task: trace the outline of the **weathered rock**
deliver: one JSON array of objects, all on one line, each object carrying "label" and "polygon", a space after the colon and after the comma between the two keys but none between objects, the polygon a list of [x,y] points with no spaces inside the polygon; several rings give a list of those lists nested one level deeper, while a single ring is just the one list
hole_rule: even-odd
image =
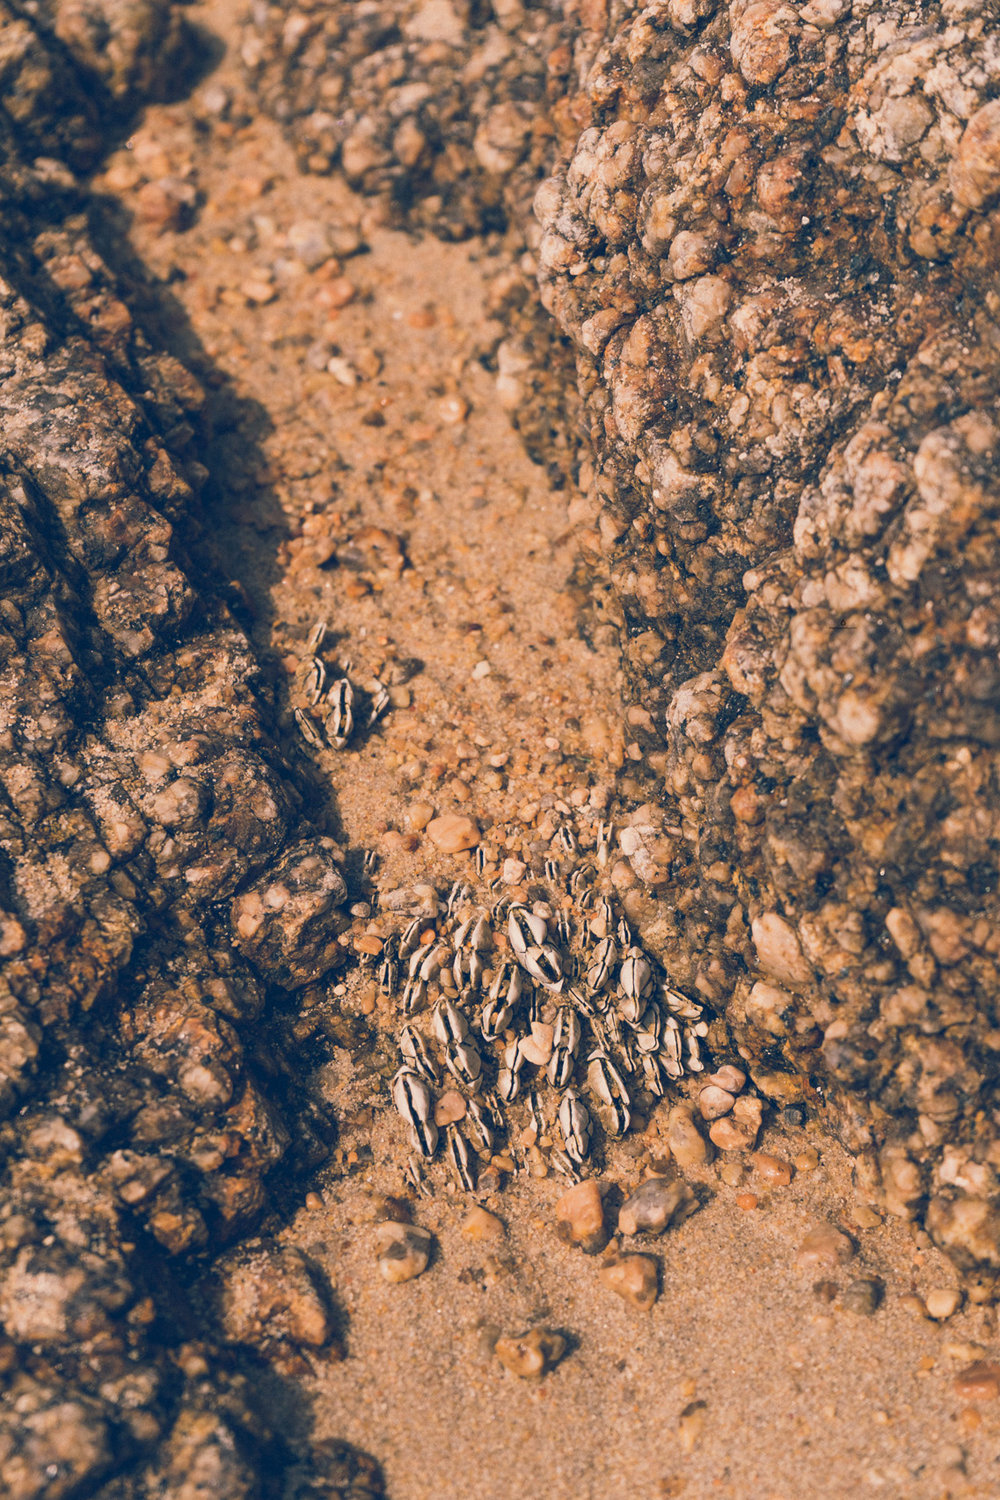
[{"label": "weathered rock", "polygon": [[618,1227],[620,1233],[631,1236],[641,1233],[660,1234],[698,1210],[698,1201],[689,1186],[681,1180],[653,1177],[642,1183],[624,1202],[619,1212]]},{"label": "weathered rock", "polygon": [[587,1178],[567,1190],[555,1204],[556,1226],[559,1237],[567,1243],[579,1246],[588,1255],[598,1254],[607,1245],[608,1233],[605,1224],[603,1199],[597,1179]]},{"label": "weathered rock", "polygon": [[234,1342],[251,1344],[259,1348],[278,1341],[320,1349],[333,1334],[328,1292],[323,1286],[319,1270],[296,1247],[278,1247],[247,1247],[226,1258],[218,1269],[218,1314],[226,1337]]},{"label": "weathered rock", "polygon": [[494,1345],[494,1351],[503,1366],[514,1375],[524,1379],[539,1378],[545,1374],[562,1359],[567,1347],[566,1339],[560,1333],[541,1327],[535,1327],[519,1335],[499,1338]]},{"label": "weathered rock", "polygon": [[412,1280],[427,1270],[433,1245],[433,1235],[422,1227],[390,1220],[378,1224],[375,1229],[375,1240],[379,1270],[384,1279],[394,1285]]},{"label": "weathered rock", "polygon": [[649,1311],[657,1299],[659,1290],[658,1267],[654,1258],[644,1254],[628,1253],[614,1256],[600,1267],[599,1278],[604,1286],[640,1310]]}]

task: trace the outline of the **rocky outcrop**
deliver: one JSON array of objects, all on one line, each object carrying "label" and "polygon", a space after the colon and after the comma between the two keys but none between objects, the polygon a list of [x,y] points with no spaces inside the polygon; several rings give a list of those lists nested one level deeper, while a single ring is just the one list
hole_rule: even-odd
[{"label": "rocky outcrop", "polygon": [[[318,3],[261,11],[245,59],[313,171],[335,162],[406,221],[447,233],[504,219],[575,355],[587,453],[581,468],[585,545],[594,566],[610,576],[620,609],[633,795],[644,799],[627,853],[648,891],[645,926],[678,977],[725,1015],[760,1086],[777,1099],[812,1101],[857,1155],[861,1188],[894,1213],[919,1219],[986,1293],[1000,1273],[1000,1118],[995,1114],[998,896],[997,455],[1000,28],[990,12],[961,0],[921,5],[771,0],[612,0],[563,5],[403,3],[367,7],[364,46],[343,35],[343,8]],[[531,182],[537,225],[523,217]]]},{"label": "rocky outcrop", "polygon": [[[4,1176],[0,1222],[0,1376],[6,1387],[0,1426],[0,1489],[15,1500],[52,1500],[109,1485],[112,1494],[255,1496],[263,1475],[299,1466],[290,1492],[375,1493],[375,1470],[341,1450],[293,1454],[273,1432],[219,1335],[207,1337],[193,1297],[201,1251],[222,1246],[260,1220],[276,1168],[322,1156],[329,1123],[300,1110],[277,1028],[263,1072],[253,1050],[267,1035],[274,996],[337,964],[345,887],[329,846],[304,819],[269,731],[270,713],[247,640],[223,604],[200,587],[185,545],[199,523],[201,388],[184,366],[148,342],[88,230],[87,201],[74,170],[88,168],[149,86],[163,84],[186,51],[185,31],[168,1],[54,3],[0,8],[0,318],[0,1106]],[[227,913],[237,893],[289,874],[278,858],[293,840],[295,901],[240,952]],[[288,923],[303,946],[289,968]]]}]

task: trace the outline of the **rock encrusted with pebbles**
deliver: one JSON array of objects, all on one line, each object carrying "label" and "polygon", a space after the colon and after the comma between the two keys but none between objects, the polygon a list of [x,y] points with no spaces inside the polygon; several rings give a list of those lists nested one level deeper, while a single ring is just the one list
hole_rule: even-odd
[{"label": "rock encrusted with pebbles", "polygon": [[[229,1268],[218,1324],[206,1336],[192,1284],[202,1249],[222,1246],[255,1223],[268,1201],[268,1176],[283,1162],[318,1160],[329,1124],[301,1110],[279,1026],[268,1042],[265,1074],[246,1041],[266,1038],[276,995],[332,962],[345,887],[328,848],[303,821],[268,729],[256,663],[244,634],[221,603],[197,589],[186,548],[198,529],[202,390],[191,372],[147,340],[88,230],[87,199],[74,173],[89,168],[149,87],[166,88],[190,49],[177,9],[164,0],[44,0],[1,10],[5,120],[0,128],[0,305],[5,330],[0,368],[0,959],[0,1110],[4,1118],[4,1180],[0,1219],[1,1489],[14,1500],[51,1500],[112,1485],[115,1494],[190,1495],[197,1475],[222,1498],[254,1494],[260,1473],[300,1463],[333,1493],[353,1468],[345,1454],[290,1454],[271,1433],[251,1389],[230,1373],[225,1341],[277,1335],[289,1343],[324,1344],[330,1329],[318,1282],[290,1253]],[[292,958],[273,902],[241,955],[221,918],[227,904],[282,882],[297,938]]]},{"label": "rock encrusted with pebbles", "polygon": [[[480,122],[511,99],[503,71],[515,38],[526,81],[515,114],[537,120],[530,146],[510,158],[512,206],[547,150],[550,166],[522,240],[538,271],[542,299],[574,346],[591,456],[580,471],[586,498],[574,507],[593,569],[611,578],[622,624],[631,785],[648,803],[621,848],[649,899],[645,937],[677,955],[676,980],[725,1013],[756,1084],[785,1104],[802,1099],[820,1108],[858,1159],[859,1186],[883,1209],[920,1221],[986,1294],[1000,1272],[1000,1125],[990,1097],[998,973],[996,599],[1000,361],[995,270],[1000,218],[1000,28],[971,0],[934,0],[915,17],[904,4],[610,2],[565,10],[554,34],[548,11],[498,4],[375,5],[366,11],[368,65],[347,61],[334,5],[268,13],[247,47],[311,167],[339,157],[355,182],[441,233],[502,201],[489,152],[469,172]],[[445,59],[470,106],[461,124],[425,101]],[[536,84],[542,56],[558,82],[558,104]],[[322,110],[340,123],[316,152]],[[336,53],[327,103],[316,95]],[[423,35],[433,16],[448,34]]]}]

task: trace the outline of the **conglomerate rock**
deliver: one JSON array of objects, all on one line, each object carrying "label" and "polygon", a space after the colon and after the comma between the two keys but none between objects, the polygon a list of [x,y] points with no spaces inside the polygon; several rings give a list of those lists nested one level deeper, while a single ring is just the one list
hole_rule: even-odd
[{"label": "conglomerate rock", "polygon": [[[508,238],[574,350],[589,453],[581,468],[588,555],[611,579],[620,607],[633,790],[645,797],[625,849],[646,889],[645,926],[677,977],[725,1014],[760,1086],[777,1099],[818,1102],[858,1159],[862,1187],[895,1214],[921,1218],[939,1245],[987,1288],[1000,1273],[1000,1117],[996,1109],[1000,930],[998,892],[999,427],[1000,25],[995,6],[958,0],[905,4],[867,0],[572,0],[560,7],[436,0],[349,6],[315,0],[292,9],[260,5],[245,61],[312,171],[338,162],[355,185],[383,197],[397,218],[448,235],[505,218]],[[543,172],[531,224],[522,211],[528,184]]]},{"label": "conglomerate rock", "polygon": [[[360,1474],[366,1495],[378,1488],[371,1467],[343,1452],[293,1452],[268,1427],[224,1346],[225,1328],[207,1339],[192,1287],[201,1249],[221,1246],[262,1218],[270,1175],[295,1147],[322,1153],[325,1122],[300,1116],[278,1034],[267,1043],[267,1070],[258,1065],[274,994],[337,964],[345,889],[330,843],[308,825],[270,736],[250,644],[223,605],[199,589],[183,541],[195,529],[203,471],[195,456],[203,394],[192,374],[146,339],[88,231],[86,198],[72,169],[90,166],[137,98],[186,53],[185,33],[169,0],[41,3],[0,9],[0,667],[0,1320],[0,1491],[14,1500],[50,1500],[81,1493],[246,1496],[295,1464],[292,1489],[343,1495]],[[243,958],[231,938],[227,909],[242,886],[289,874],[277,857],[294,841],[296,931],[306,950],[292,973],[278,918]],[[314,1345],[326,1336],[314,1317],[307,1331]]]}]

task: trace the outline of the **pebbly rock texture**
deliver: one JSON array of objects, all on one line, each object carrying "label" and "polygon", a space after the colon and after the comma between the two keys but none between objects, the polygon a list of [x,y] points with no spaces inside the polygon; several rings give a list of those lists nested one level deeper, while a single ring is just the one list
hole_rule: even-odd
[{"label": "pebbly rock texture", "polygon": [[[146,339],[88,231],[87,200],[73,170],[90,166],[143,92],[186,56],[186,34],[168,0],[51,2],[0,10],[0,321],[0,1168],[0,1490],[14,1500],[48,1500],[83,1493],[242,1497],[259,1493],[260,1476],[297,1466],[290,1493],[344,1494],[359,1474],[377,1491],[375,1471],[341,1451],[293,1453],[270,1429],[224,1343],[254,1326],[232,1297],[214,1333],[199,1311],[200,1253],[225,1244],[262,1217],[275,1170],[322,1156],[330,1122],[303,1114],[285,1052],[279,996],[338,963],[344,885],[329,846],[305,820],[269,732],[270,714],[248,642],[223,605],[200,588],[185,547],[196,531],[203,470],[195,457],[204,396],[192,374]],[[228,905],[287,875],[292,842],[295,922],[307,929],[299,971],[290,966],[277,915],[243,957],[229,935]],[[320,1315],[296,1285],[281,1336],[323,1342]]]},{"label": "pebbly rock texture", "polygon": [[[584,0],[558,8],[427,2],[364,6],[365,29],[346,39],[346,6],[262,7],[246,42],[245,60],[313,171],[336,164],[408,222],[450,236],[503,214],[522,272],[536,269],[543,303],[573,345],[590,457],[582,464],[584,546],[595,575],[610,576],[620,615],[631,770],[624,789],[643,803],[621,841],[639,883],[628,899],[675,975],[725,1015],[757,1085],[780,1102],[813,1102],[856,1154],[861,1188],[891,1212],[920,1221],[986,1293],[1000,1274],[1000,1119],[995,1111],[998,975],[998,491],[1000,26],[991,9],[963,0],[929,0],[916,9],[889,0],[732,0]],[[475,146],[492,120],[534,120],[504,161]],[[533,199],[537,225],[523,217],[524,193],[547,151],[550,163]]]}]

